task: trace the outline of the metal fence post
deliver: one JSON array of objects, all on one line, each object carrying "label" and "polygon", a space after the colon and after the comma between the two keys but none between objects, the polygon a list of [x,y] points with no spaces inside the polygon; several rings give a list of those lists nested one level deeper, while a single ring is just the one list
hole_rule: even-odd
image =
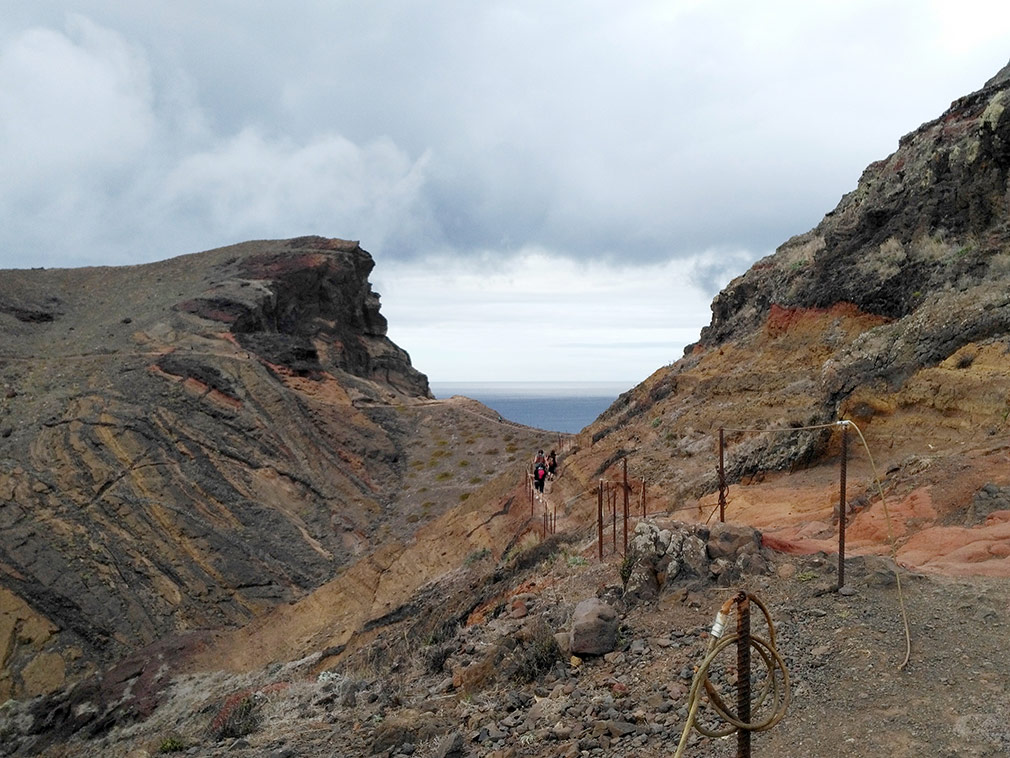
[{"label": "metal fence post", "polygon": [[602,563],[603,557],[603,480],[598,481],[598,549],[599,559]]},{"label": "metal fence post", "polygon": [[[737,615],[737,718],[740,722],[749,723],[751,719],[751,686],[750,681],[751,671],[750,648],[751,648],[749,599],[745,593],[741,592],[738,602]],[[751,758],[751,733],[749,729],[737,728],[737,758]],[[774,671],[770,671],[768,676],[774,676]]]},{"label": "metal fence post", "polygon": [[840,470],[839,518],[838,557],[838,581],[837,588],[841,589],[844,584],[845,531],[846,527],[846,483],[847,469],[848,425],[843,423],[842,432]]},{"label": "metal fence post", "polygon": [[629,490],[627,474],[627,460],[625,457],[623,465],[623,554],[627,554],[628,531],[629,509]]},{"label": "metal fence post", "polygon": [[718,471],[719,493],[719,501],[720,522],[725,522],[726,492],[726,484],[724,462],[724,428],[720,426],[719,433],[719,466]]}]

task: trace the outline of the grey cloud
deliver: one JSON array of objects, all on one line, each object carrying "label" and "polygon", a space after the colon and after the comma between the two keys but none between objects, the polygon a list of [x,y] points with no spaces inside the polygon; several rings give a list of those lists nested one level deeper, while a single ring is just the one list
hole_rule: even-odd
[{"label": "grey cloud", "polygon": [[[735,251],[694,271],[694,281],[706,291],[789,237],[812,227],[855,183],[863,166],[893,151],[899,138],[1003,66],[1009,33],[959,56],[938,46],[936,22],[912,0],[826,6],[801,2],[651,3],[495,1],[275,3],[81,0],[78,16],[66,16],[62,0],[33,0],[0,19],[0,156],[13,172],[0,193],[0,266],[25,264],[25,250],[61,249],[36,265],[64,260],[119,263],[183,253],[255,237],[314,233],[357,238],[378,257],[414,259],[434,253],[470,256],[537,246],[568,257],[655,262],[716,251]],[[45,47],[45,55],[29,57],[32,45]],[[75,116],[59,124],[61,107]]]}]

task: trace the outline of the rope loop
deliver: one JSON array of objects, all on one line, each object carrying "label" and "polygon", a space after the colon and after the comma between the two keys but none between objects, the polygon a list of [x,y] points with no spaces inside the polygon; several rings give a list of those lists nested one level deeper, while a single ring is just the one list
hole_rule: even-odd
[{"label": "rope loop", "polygon": [[[774,625],[770,613],[764,603],[755,594],[740,592],[723,604],[714,623],[705,657],[695,673],[689,695],[689,713],[675,757],[681,758],[692,727],[703,735],[713,738],[725,737],[742,730],[753,732],[765,731],[775,726],[784,717],[790,701],[789,675],[784,661],[775,646],[776,638]],[[747,601],[755,603],[761,610],[768,628],[768,639],[751,634],[747,635],[749,647],[757,653],[767,672],[758,695],[751,698],[751,712],[762,715],[745,722],[731,711],[724,698],[709,677],[709,670],[722,651],[741,640],[737,633],[723,634],[731,613],[735,609],[738,615],[746,610]],[[721,728],[713,728],[701,724],[696,716],[704,700],[703,693],[707,696],[705,703],[726,725]],[[737,677],[744,676],[749,672],[737,671]]]}]

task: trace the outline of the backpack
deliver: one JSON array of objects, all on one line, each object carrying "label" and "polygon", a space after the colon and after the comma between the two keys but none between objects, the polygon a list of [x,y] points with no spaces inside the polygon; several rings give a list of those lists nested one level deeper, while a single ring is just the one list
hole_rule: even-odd
[{"label": "backpack", "polygon": [[536,468],[536,479],[543,479],[546,473],[546,471],[543,465],[538,465]]}]

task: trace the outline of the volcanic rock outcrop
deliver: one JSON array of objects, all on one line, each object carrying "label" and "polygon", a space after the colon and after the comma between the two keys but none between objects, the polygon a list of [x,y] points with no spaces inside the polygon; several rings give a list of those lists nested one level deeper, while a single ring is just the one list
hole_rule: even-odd
[{"label": "volcanic rock outcrop", "polygon": [[[787,430],[851,419],[862,428],[895,512],[898,554],[914,565],[962,573],[1008,573],[1003,529],[1008,513],[994,510],[981,525],[973,516],[977,493],[1005,487],[1010,479],[1007,436],[1010,431],[1010,125],[1010,65],[978,91],[956,100],[943,115],[902,138],[894,154],[867,167],[856,186],[813,230],[790,239],[727,286],[712,302],[713,320],[683,357],[620,398],[589,430],[594,449],[577,463],[588,479],[625,452],[640,473],[670,494],[673,508],[696,502],[704,519],[715,502],[718,429],[725,428],[727,476],[731,485],[730,516],[779,534],[783,549],[829,549],[837,513],[837,466],[841,434],[838,426],[792,433]],[[862,511],[849,527],[852,547],[886,551],[887,531],[869,459],[853,434],[852,463],[858,484],[848,505]]]},{"label": "volcanic rock outcrop", "polygon": [[374,262],[355,242],[311,237],[279,242],[254,242],[135,267],[5,271],[0,279],[0,548],[0,699],[48,692],[64,680],[173,632],[239,623],[324,582],[369,543],[384,515],[404,495],[409,423],[389,409],[430,400],[427,380],[386,336],[386,324],[367,279]]}]

